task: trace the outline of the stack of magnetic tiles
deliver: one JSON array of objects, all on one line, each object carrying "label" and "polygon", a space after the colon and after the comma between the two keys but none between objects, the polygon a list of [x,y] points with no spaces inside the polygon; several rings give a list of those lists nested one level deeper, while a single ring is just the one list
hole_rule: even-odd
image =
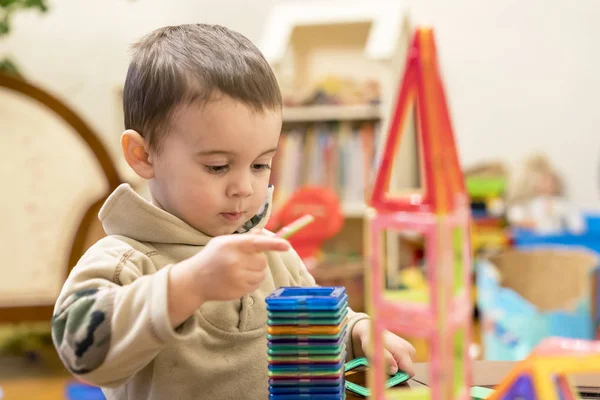
[{"label": "stack of magnetic tiles", "polygon": [[299,400],[303,399],[322,400],[345,399],[344,376],[344,369],[346,354],[346,345],[348,304],[346,290],[342,287],[282,287],[275,291],[266,299],[268,314],[268,329],[269,391],[271,400]]}]

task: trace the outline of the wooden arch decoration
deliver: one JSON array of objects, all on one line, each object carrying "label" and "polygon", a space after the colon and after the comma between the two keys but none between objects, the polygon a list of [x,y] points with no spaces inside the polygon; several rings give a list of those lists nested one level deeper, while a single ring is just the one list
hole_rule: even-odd
[{"label": "wooden arch decoration", "polygon": [[[92,152],[108,182],[108,192],[89,207],[82,218],[73,238],[67,264],[64,269],[65,280],[70,271],[85,251],[85,241],[93,222],[101,206],[110,193],[116,189],[122,182],[115,165],[107,150],[91,127],[85,122],[70,108],[60,100],[44,90],[24,80],[0,72],[0,88],[6,88],[30,98],[50,110],[72,128],[77,133]],[[0,307],[0,322],[51,321],[54,305],[40,305],[34,306]]]}]

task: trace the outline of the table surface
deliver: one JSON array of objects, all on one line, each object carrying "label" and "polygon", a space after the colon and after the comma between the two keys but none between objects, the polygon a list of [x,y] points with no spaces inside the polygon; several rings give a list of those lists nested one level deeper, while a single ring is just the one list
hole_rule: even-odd
[{"label": "table surface", "polygon": [[[63,370],[55,369],[50,372],[46,369],[40,369],[36,367],[19,365],[12,365],[2,362],[0,368],[0,387],[4,392],[4,400],[65,400],[65,388],[71,377]],[[492,386],[512,368],[515,363],[509,362],[476,361],[473,369],[474,373],[474,384],[480,386]],[[427,363],[416,363],[416,377],[409,381],[409,387],[422,387],[428,384],[427,369]],[[585,392],[596,394],[590,398],[597,398],[597,393],[600,393],[600,380],[596,374],[592,386],[587,378],[580,382],[585,386]],[[364,385],[364,373],[348,376],[348,380]],[[348,393],[347,399],[355,399],[362,398]],[[575,383],[580,384],[577,378]],[[17,375],[14,371],[20,371]]]},{"label": "table surface", "polygon": [[[4,399],[9,400],[65,400],[65,387],[71,378],[68,376],[56,375],[58,376],[49,376],[45,377],[41,376],[26,377],[7,380],[0,379],[0,387],[4,392]],[[363,397],[351,395],[353,393],[348,393],[346,399],[364,399]],[[411,382],[410,387],[424,386],[416,382]]]},{"label": "table surface", "polygon": [[[29,365],[20,361],[0,360],[0,387],[4,393],[2,400],[64,400],[66,386],[69,381],[73,379],[64,369],[54,364],[52,368]],[[364,385],[365,373],[357,373],[349,375],[347,379],[361,385]],[[346,399],[365,399],[362,397],[353,395],[349,392]],[[423,385],[417,382],[412,382],[406,387],[422,387]]]}]

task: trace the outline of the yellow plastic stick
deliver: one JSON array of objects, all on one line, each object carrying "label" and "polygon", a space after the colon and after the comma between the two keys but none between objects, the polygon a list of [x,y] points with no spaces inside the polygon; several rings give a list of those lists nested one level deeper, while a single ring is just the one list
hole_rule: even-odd
[{"label": "yellow plastic stick", "polygon": [[314,221],[314,217],[308,214],[303,216],[286,226],[279,230],[276,234],[276,236],[282,238],[287,239],[291,236]]}]

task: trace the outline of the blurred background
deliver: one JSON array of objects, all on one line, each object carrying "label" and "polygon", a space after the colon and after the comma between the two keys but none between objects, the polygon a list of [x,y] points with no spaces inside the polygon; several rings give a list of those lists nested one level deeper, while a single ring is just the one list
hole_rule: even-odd
[{"label": "blurred background", "polygon": [[[295,245],[320,285],[346,285],[353,308],[364,311],[365,211],[392,115],[412,33],[417,26],[430,25],[433,29],[459,156],[471,203],[475,334],[474,358],[515,361],[524,357],[541,338],[551,335],[592,339],[598,330],[597,254],[600,250],[600,123],[597,95],[600,91],[600,53],[594,44],[599,34],[600,1],[543,0],[488,2],[472,0],[341,1],[239,0],[106,0],[99,2],[68,0],[0,0],[0,173],[1,185],[0,222],[0,390],[9,399],[66,399],[66,374],[55,357],[48,334],[52,306],[69,270],[88,246],[104,235],[95,215],[106,196],[120,183],[127,182],[146,197],[148,187],[132,173],[120,155],[119,138],[123,130],[121,95],[132,43],[158,26],[186,23],[218,23],[240,32],[257,44],[275,70],[284,96],[284,124],[279,153],[274,161],[272,179],[275,189],[275,213],[269,225],[273,230],[292,219],[299,203],[328,210],[319,235],[299,236]],[[397,233],[386,236],[386,289],[425,290],[426,247],[423,238],[413,233]],[[418,190],[421,186],[418,134],[413,117],[404,128],[402,141],[395,158],[391,184],[394,190]],[[420,362],[429,359],[427,344],[415,337]],[[512,310],[503,309],[507,298],[518,300]]]}]

